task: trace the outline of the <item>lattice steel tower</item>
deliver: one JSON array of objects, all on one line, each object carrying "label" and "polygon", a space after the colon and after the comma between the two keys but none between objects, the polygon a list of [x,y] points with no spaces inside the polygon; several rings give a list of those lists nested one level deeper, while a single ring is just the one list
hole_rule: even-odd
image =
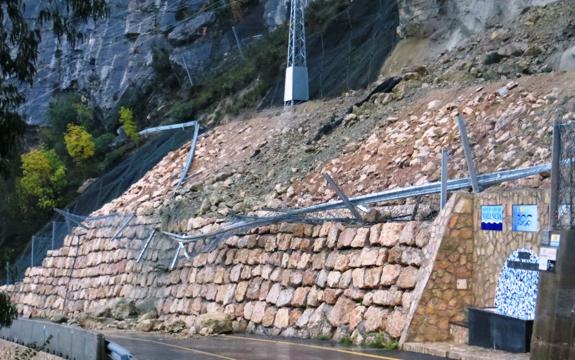
[{"label": "lattice steel tower", "polygon": [[308,75],[306,55],[305,26],[305,6],[308,0],[291,0],[290,21],[288,53],[284,94],[284,104],[291,107],[294,103],[309,100],[309,92]]}]

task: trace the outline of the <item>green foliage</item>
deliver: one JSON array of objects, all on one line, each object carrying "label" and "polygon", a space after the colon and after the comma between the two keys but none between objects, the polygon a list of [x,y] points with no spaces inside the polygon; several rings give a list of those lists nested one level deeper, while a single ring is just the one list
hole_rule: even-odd
[{"label": "green foliage", "polygon": [[180,101],[173,103],[168,113],[176,120],[179,121],[186,121],[194,118],[196,114],[195,106],[193,101]]},{"label": "green foliage", "polygon": [[152,47],[152,66],[156,73],[160,76],[169,76],[172,72],[172,67],[170,59],[170,54],[168,49],[164,47],[158,46]]},{"label": "green foliage", "polygon": [[95,144],[96,153],[99,154],[104,154],[108,152],[110,147],[116,137],[112,134],[110,133],[106,133],[100,136],[99,136],[94,140]]},{"label": "green foliage", "polygon": [[67,147],[64,140],[64,135],[68,130],[68,124],[80,125],[92,133],[96,133],[102,129],[95,119],[93,111],[90,107],[82,102],[80,96],[76,94],[65,94],[58,97],[55,102],[51,103],[48,109],[47,116],[48,127],[42,128],[40,135],[42,143],[48,147],[55,149],[57,153],[60,157],[64,157],[68,154]]},{"label": "green foliage", "polygon": [[139,142],[140,138],[139,133],[138,135],[137,127],[135,123],[132,109],[125,107],[121,107],[119,111],[119,120],[122,125],[125,132],[129,139],[135,143]]},{"label": "green foliage", "polygon": [[[65,37],[72,45],[83,38],[82,33],[75,28],[79,21],[86,21],[90,18],[99,19],[107,14],[106,0],[90,0],[84,1],[72,0],[40,1],[38,21],[30,21],[25,16],[25,1],[0,1],[0,22],[11,26],[4,26],[0,40],[0,79],[12,79],[12,81],[0,83],[0,148],[0,167],[6,168],[5,162],[12,154],[20,138],[24,134],[25,124],[18,112],[18,107],[23,104],[25,98],[20,90],[25,83],[32,83],[37,71],[38,46],[41,40],[42,32],[51,27],[52,31],[58,38]],[[62,8],[67,10],[61,13]]]},{"label": "green foliage", "polygon": [[0,328],[4,327],[8,327],[12,324],[12,320],[16,319],[17,313],[16,307],[12,303],[10,299],[7,294],[0,292]]},{"label": "green foliage", "polygon": [[92,158],[95,154],[96,145],[92,136],[89,132],[87,132],[83,126],[68,124],[68,129],[64,136],[65,145],[69,155],[73,158],[75,162],[80,163],[88,159]]},{"label": "green foliage", "polygon": [[319,334],[321,335],[318,335],[316,339],[322,341],[326,341],[331,339],[331,337],[327,335],[323,334]]},{"label": "green foliage", "polygon": [[261,40],[246,50],[246,60],[238,64],[235,60],[228,62],[219,67],[219,71],[212,75],[212,80],[203,86],[192,89],[190,109],[198,111],[207,109],[226,97],[232,96],[252,84],[252,89],[242,96],[234,99],[234,103],[225,111],[238,112],[256,104],[275,82],[278,72],[281,72],[285,61],[285,44],[288,38],[287,26],[283,26],[268,34]]},{"label": "green foliage", "polygon": [[374,348],[379,348],[387,350],[393,350],[398,349],[399,345],[397,341],[390,339],[388,335],[387,336],[384,332],[381,332],[374,334],[372,338],[367,342],[367,346]]},{"label": "green foliage", "polygon": [[59,158],[54,150],[36,149],[21,156],[23,176],[19,179],[18,188],[20,194],[26,202],[25,206],[32,201],[32,206],[36,206],[41,209],[47,210],[60,205],[63,200],[62,193],[67,184],[66,177],[67,172],[66,168]]},{"label": "green foliage", "polygon": [[349,346],[353,345],[353,343],[352,339],[348,336],[345,336],[340,339],[340,344],[345,346]]}]

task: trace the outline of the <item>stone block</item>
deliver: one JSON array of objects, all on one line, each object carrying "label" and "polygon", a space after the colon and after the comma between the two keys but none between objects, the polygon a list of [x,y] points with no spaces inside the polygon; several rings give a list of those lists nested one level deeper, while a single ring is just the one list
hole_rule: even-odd
[{"label": "stone block", "polygon": [[405,247],[403,250],[401,257],[401,263],[407,265],[411,265],[420,266],[423,262],[424,256],[422,250],[417,248],[411,247]]},{"label": "stone block", "polygon": [[363,268],[352,269],[352,281],[353,285],[357,288],[363,288],[364,286],[364,279],[365,269]]},{"label": "stone block", "polygon": [[340,289],[336,289],[328,288],[323,291],[323,301],[328,304],[332,305],[336,303],[338,298],[343,292],[344,291]]},{"label": "stone block", "polygon": [[398,244],[401,232],[403,229],[403,224],[397,223],[384,223],[382,227],[378,241],[379,244],[386,247],[392,247]]},{"label": "stone block", "polygon": [[384,329],[385,325],[385,321],[386,317],[389,312],[389,310],[376,306],[371,306],[365,312],[364,317],[365,321],[364,324],[365,328],[365,332],[368,333],[379,331]]},{"label": "stone block", "polygon": [[279,308],[275,316],[274,327],[279,328],[287,328],[289,325],[289,309],[287,308]]},{"label": "stone block", "polygon": [[352,300],[344,296],[340,296],[334,306],[331,310],[328,316],[328,320],[332,325],[336,327],[347,324],[349,323],[350,315],[356,305],[355,301]]},{"label": "stone block", "polygon": [[338,238],[337,244],[337,248],[340,249],[347,248],[351,247],[351,243],[352,243],[356,235],[356,229],[352,228],[345,228],[341,233]]},{"label": "stone block", "polygon": [[401,265],[388,264],[384,266],[382,270],[380,284],[383,286],[390,286],[395,284],[398,277],[399,277],[401,270]]},{"label": "stone block", "polygon": [[396,309],[385,319],[385,331],[392,337],[396,339],[400,337],[403,330],[406,325],[407,319],[406,314],[402,313],[400,310]]},{"label": "stone block", "polygon": [[310,288],[306,287],[300,287],[295,290],[293,298],[291,302],[291,305],[295,307],[304,307],[306,303],[308,292],[309,294]]},{"label": "stone block", "polygon": [[286,288],[281,291],[279,295],[276,303],[277,307],[282,307],[288,305],[291,301],[293,297],[294,293],[294,289],[290,288]]},{"label": "stone block", "polygon": [[363,248],[360,254],[360,260],[361,266],[373,266],[377,264],[377,262],[379,255],[380,249],[376,248],[370,248],[367,247]]},{"label": "stone block", "polygon": [[327,285],[332,288],[337,287],[341,276],[341,273],[337,271],[330,271],[327,278]]},{"label": "stone block", "polygon": [[418,277],[418,269],[411,266],[409,266],[402,269],[400,274],[396,282],[398,287],[405,289],[410,289],[414,288],[417,283]]},{"label": "stone block", "polygon": [[373,293],[373,303],[380,305],[387,306],[395,306],[401,304],[402,296],[403,292],[396,287],[392,287],[387,290],[378,290]]},{"label": "stone block", "polygon": [[356,233],[354,238],[351,243],[350,246],[354,248],[363,248],[368,242],[370,230],[369,228],[359,228]]},{"label": "stone block", "polygon": [[364,288],[374,288],[379,286],[381,274],[381,268],[377,267],[373,267],[375,268],[370,268],[365,270],[364,277]]}]

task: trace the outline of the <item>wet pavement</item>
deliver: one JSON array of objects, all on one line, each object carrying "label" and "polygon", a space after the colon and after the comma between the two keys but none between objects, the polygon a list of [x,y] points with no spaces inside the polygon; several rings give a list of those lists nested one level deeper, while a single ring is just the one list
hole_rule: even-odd
[{"label": "wet pavement", "polygon": [[234,335],[227,335],[208,337],[180,338],[162,334],[155,334],[121,331],[103,332],[107,340],[112,341],[131,351],[137,360],[211,360],[216,359],[239,360],[266,360],[270,359],[287,360],[318,360],[322,359],[337,360],[364,360],[369,359],[392,360],[433,360],[441,358],[408,352],[355,347],[337,346],[329,341],[285,339],[287,338]]}]

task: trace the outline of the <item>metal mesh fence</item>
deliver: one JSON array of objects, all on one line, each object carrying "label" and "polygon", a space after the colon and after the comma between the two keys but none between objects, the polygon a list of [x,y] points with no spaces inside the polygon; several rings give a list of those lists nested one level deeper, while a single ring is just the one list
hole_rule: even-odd
[{"label": "metal mesh fence", "polygon": [[59,249],[64,243],[64,239],[77,226],[77,222],[104,205],[119,196],[161,160],[167,153],[180,147],[186,142],[190,140],[193,133],[190,129],[176,130],[158,134],[149,140],[141,147],[110,171],[91,184],[76,200],[66,208],[71,213],[69,218],[59,214],[54,217],[53,221],[49,223],[33,236],[28,246],[19,258],[12,264],[6,264],[6,274],[5,282],[10,283],[21,281],[24,277],[26,269],[30,266],[40,266],[48,250]]},{"label": "metal mesh fence", "polygon": [[552,194],[553,204],[554,227],[557,229],[571,229],[575,228],[575,216],[574,212],[575,192],[575,162],[572,160],[575,159],[575,122],[559,124],[555,124],[553,150],[554,154]]}]

